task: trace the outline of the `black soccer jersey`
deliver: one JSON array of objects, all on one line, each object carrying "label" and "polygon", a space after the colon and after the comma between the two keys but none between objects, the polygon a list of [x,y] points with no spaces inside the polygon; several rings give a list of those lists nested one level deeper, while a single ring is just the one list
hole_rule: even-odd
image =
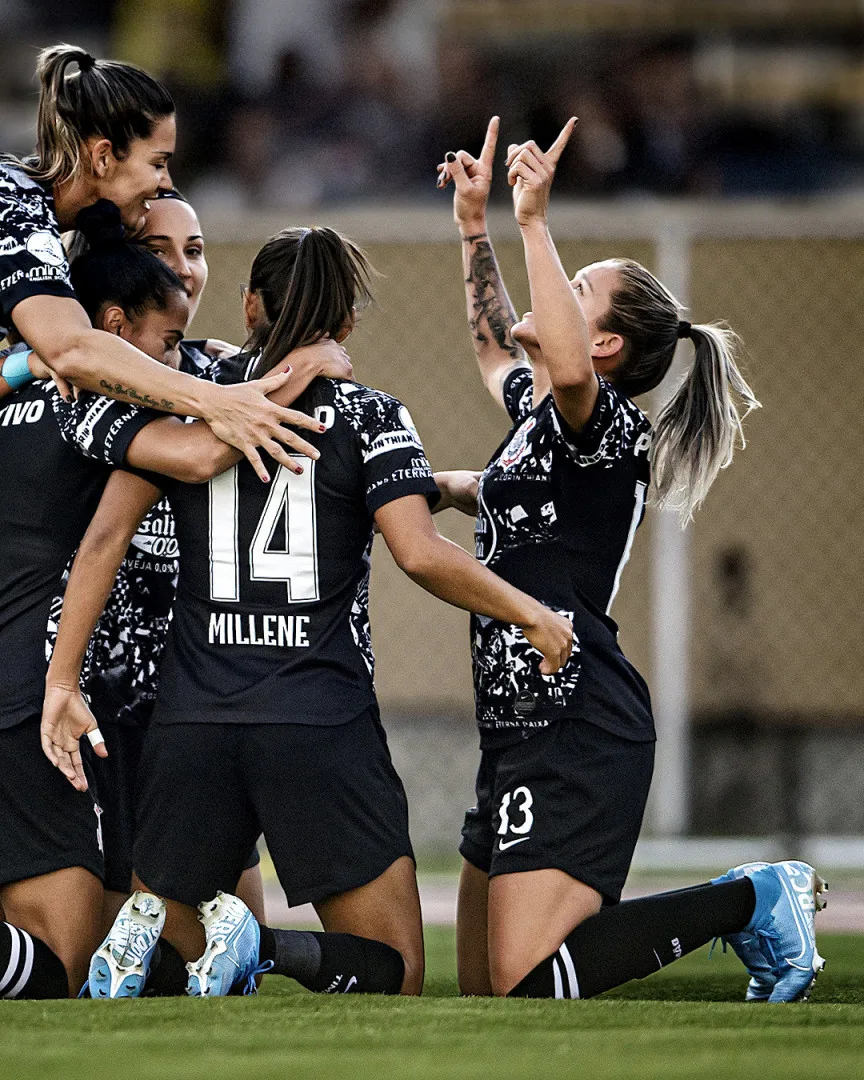
[{"label": "black soccer jersey", "polygon": [[[118,571],[112,591],[90,641],[82,672],[81,686],[88,695],[98,718],[109,717],[116,722],[145,727],[149,723],[158,688],[159,669],[175,596],[178,566],[178,547],[173,516],[167,499],[162,498],[143,520]],[[180,343],[181,371],[209,380],[218,366],[192,342]],[[53,649],[67,575],[53,603],[48,628],[48,650]],[[140,416],[142,411],[136,407],[113,402],[107,407],[113,418],[108,427],[119,417]],[[77,436],[83,426],[80,422],[67,428]],[[108,399],[82,400],[86,408],[94,408],[97,401]],[[155,420],[159,415],[145,411],[143,415]]]},{"label": "black soccer jersey", "polygon": [[539,673],[540,654],[532,648],[518,628],[479,616],[472,616],[472,645],[477,719],[484,745],[502,745],[564,716],[583,718],[624,737],[643,741],[654,738],[647,686],[617,646],[617,627],[608,614],[636,529],[642,520],[650,473],[651,426],[639,409],[601,378],[594,412],[582,431],[576,434],[558,412],[551,393],[534,409],[532,371],[528,367],[516,369],[504,382],[504,400],[514,427],[481,476],[475,537],[477,557],[507,581],[570,618],[574,626],[573,654],[565,667],[552,677]]},{"label": "black soccer jersey", "polygon": [[[0,480],[0,656],[3,662],[0,683],[0,728],[12,726],[41,711],[46,667],[45,631],[50,605],[65,567],[87,527],[110,471],[107,465],[83,458],[64,440],[59,423],[62,401],[50,381],[30,383],[0,401],[0,461],[4,462]],[[90,446],[108,463],[121,463],[131,440],[143,424],[131,416],[118,427],[105,412],[88,418],[87,435]]]},{"label": "black soccer jersey", "polygon": [[69,280],[69,265],[61,241],[51,192],[14,166],[0,161],[0,340],[12,327],[12,311],[19,302],[30,296],[43,294],[75,298]]},{"label": "black soccer jersey", "polygon": [[300,476],[268,460],[271,482],[263,485],[245,460],[205,485],[167,483],[166,490],[175,517],[181,556],[178,589],[153,720],[158,723],[196,722],[338,724],[357,717],[374,702],[373,663],[368,613],[369,561],[374,513],[387,502],[416,493],[434,500],[438,494],[424,451],[407,409],[391,396],[355,383],[317,379],[294,405],[302,411],[314,413],[328,429],[324,435],[302,433],[322,451],[318,462],[297,456],[305,471]]}]

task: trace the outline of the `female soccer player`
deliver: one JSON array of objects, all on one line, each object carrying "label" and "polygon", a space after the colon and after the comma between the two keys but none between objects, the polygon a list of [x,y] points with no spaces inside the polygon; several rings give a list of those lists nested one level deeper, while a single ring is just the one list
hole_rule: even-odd
[{"label": "female soccer player", "polygon": [[[109,751],[108,758],[94,758],[90,763],[100,808],[105,861],[105,930],[110,927],[131,889],[134,824],[134,792],[143,737],[149,722],[158,687],[158,673],[176,588],[177,544],[171,508],[163,498],[142,522],[121,564],[103,614],[96,627],[87,652],[82,683]],[[194,318],[209,272],[197,214],[186,200],[173,190],[159,194],[135,240],[173,270],[181,280],[188,297],[188,322]],[[111,212],[107,245],[91,232],[85,253],[71,260],[71,281],[76,294],[94,324],[105,330],[128,325],[128,317],[115,307],[111,327],[100,323],[104,306],[116,296],[116,280],[129,256],[110,234]],[[192,375],[209,377],[214,361],[202,350],[211,346],[208,341],[192,342],[183,339],[164,361]],[[236,891],[260,921],[264,921],[263,891],[257,849],[253,849]],[[98,515],[81,544],[103,543]],[[52,646],[63,595],[56,597],[50,635]]]},{"label": "female soccer player", "polygon": [[[40,753],[38,729],[45,675],[45,627],[49,605],[61,575],[97,505],[110,468],[77,454],[64,440],[52,409],[57,395],[50,381],[32,382],[11,394],[0,406],[0,452],[8,465],[0,482],[0,644],[4,657],[4,677],[0,686],[0,750],[5,767],[0,778],[0,919],[0,997],[50,997],[78,991],[86,975],[91,943],[98,941],[102,899],[99,824],[91,798],[57,782],[58,776]],[[175,352],[188,315],[188,301],[178,278],[151,255],[132,246],[102,329],[118,332],[160,360]],[[147,417],[124,416],[117,424],[94,414],[87,435],[93,447],[109,444],[118,461]]]},{"label": "female soccer player", "polygon": [[[190,302],[190,323],[195,317],[209,274],[203,235],[197,214],[186,198],[175,189],[159,192],[158,199],[151,203],[144,225],[131,239],[147,248],[174,271],[184,284]],[[209,367],[213,359],[233,357],[240,351],[238,347],[217,339],[190,341],[184,339],[180,346],[181,357],[190,365],[199,370]]]},{"label": "female soccer player", "polygon": [[[144,72],[128,64],[96,60],[81,48],[60,44],[40,52],[36,70],[41,83],[35,156],[22,161],[6,158],[0,165],[0,336],[9,332],[28,343],[54,373],[78,386],[181,415],[203,417],[223,441],[239,447],[261,471],[257,445],[265,446],[278,461],[289,461],[280,443],[293,445],[294,434],[280,424],[291,420],[277,404],[261,397],[279,385],[222,387],[196,380],[163,365],[157,365],[122,339],[95,331],[74,296],[59,232],[73,228],[79,212],[104,197],[119,206],[126,228],[139,228],[156,193],[172,187],[167,165],[175,145],[174,103],[166,89]],[[6,358],[1,376],[14,389],[32,376],[26,358],[19,353]]]},{"label": "female soccer player", "polygon": [[[4,657],[4,676],[0,686],[0,755],[7,765],[0,777],[0,920],[0,996],[55,996],[80,989],[98,933],[102,904],[102,862],[93,800],[61,784],[39,750],[38,722],[45,690],[45,628],[52,596],[97,504],[112,466],[131,459],[140,468],[156,468],[182,478],[204,480],[235,463],[241,454],[219,440],[205,424],[192,424],[103,398],[67,405],[48,381],[30,382],[13,391],[0,405],[0,452],[8,466],[0,479],[0,648]],[[122,241],[123,229],[117,208],[105,203],[87,209],[78,219],[83,222],[110,209],[117,248],[108,301],[99,309],[100,333],[133,339],[160,361],[175,353],[188,319],[188,300],[182,284],[170,270],[148,252]],[[298,426],[317,423],[302,414],[287,410]],[[84,447],[91,460],[77,452],[70,443]],[[290,380],[280,389],[285,401],[290,390]]]},{"label": "female soccer player", "polygon": [[[540,679],[523,661],[524,642],[512,627],[475,618],[472,641],[481,754],[476,805],[465,817],[458,922],[459,979],[464,994],[588,997],[658,969],[715,936],[726,936],[752,973],[749,997],[783,1001],[805,997],[821,964],[813,936],[814,901],[823,884],[805,863],[749,864],[704,887],[618,904],[643,817],[652,772],[654,729],[647,686],[617,647],[617,628],[608,615],[652,479],[659,502],[676,502],[685,522],[701,502],[720,468],[729,464],[742,421],[734,397],[749,410],[758,404],[734,362],[735,335],[716,324],[693,326],[680,318],[680,304],[652,274],[630,259],[612,259],[583,268],[568,282],[549,233],[545,215],[556,164],[576,121],[571,121],[545,155],[533,142],[508,148],[507,166],[525,251],[533,312],[517,321],[496,264],[484,221],[499,120],[492,118],[481,157],[447,153],[438,186],[455,181],[455,217],[462,236],[469,322],[484,383],[515,425],[481,477],[476,535],[478,557],[508,581],[572,617],[578,646],[555,678]],[[652,427],[631,399],[660,385],[682,337],[695,347],[690,371]]]},{"label": "female soccer player", "polygon": [[[571,624],[503,582],[434,530],[427,500],[438,496],[418,435],[404,405],[387,395],[352,382],[317,379],[299,400],[326,429],[326,453],[301,475],[280,467],[266,487],[242,464],[207,486],[165,484],[180,542],[180,579],[155,711],[143,758],[134,862],[140,886],[168,900],[164,935],[189,963],[188,992],[216,995],[247,986],[254,972],[270,968],[323,992],[373,991],[419,993],[423,977],[422,928],[404,792],[389,757],[375,699],[368,617],[369,552],[375,523],[400,566],[423,587],[451,603],[521,626],[550,673],[569,655]],[[289,349],[327,335],[342,340],[353,326],[355,298],[367,298],[369,267],[358,249],[329,229],[291,229],[272,237],[255,259],[245,300],[250,350],[237,376],[263,375]],[[94,550],[73,567],[53,663],[65,686],[77,686],[81,655],[126,544],[161,490],[131,474],[104,517],[117,539],[112,550]],[[123,926],[98,950],[90,971],[91,994],[135,996],[140,991],[167,906],[139,893],[120,914],[139,929]],[[262,830],[290,904],[313,902],[326,931],[324,936],[262,929],[237,900],[218,891],[233,888],[250,845]],[[199,904],[207,941],[195,916]],[[68,709],[84,714],[80,699]]]}]

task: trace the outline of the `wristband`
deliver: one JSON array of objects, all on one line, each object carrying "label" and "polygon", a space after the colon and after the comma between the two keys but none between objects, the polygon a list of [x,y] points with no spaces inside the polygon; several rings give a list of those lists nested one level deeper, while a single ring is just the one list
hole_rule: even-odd
[{"label": "wristband", "polygon": [[28,360],[32,350],[21,342],[14,347],[4,360],[0,373],[13,391],[34,380],[34,376],[30,370]]}]

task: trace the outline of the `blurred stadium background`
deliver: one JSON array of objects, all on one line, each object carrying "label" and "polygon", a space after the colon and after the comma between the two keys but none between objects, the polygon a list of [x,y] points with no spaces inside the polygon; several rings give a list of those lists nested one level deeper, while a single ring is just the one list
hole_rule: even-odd
[{"label": "blurred stadium background", "polygon": [[[507,426],[481,388],[465,324],[459,250],[447,196],[434,190],[434,167],[446,149],[477,149],[489,114],[501,113],[505,141],[550,141],[569,114],[580,116],[577,135],[559,170],[552,223],[568,268],[611,255],[631,255],[652,266],[691,308],[693,321],[725,318],[745,337],[751,381],[765,408],[748,422],[749,448],[721,478],[691,529],[651,512],[639,536],[615,608],[625,650],[650,680],[659,724],[658,769],[638,865],[644,868],[715,867],[745,858],[796,855],[849,868],[864,868],[864,654],[861,417],[864,413],[864,310],[864,6],[857,0],[343,0],[75,0],[0,0],[5,55],[0,75],[0,147],[24,153],[33,141],[35,48],[66,38],[95,53],[137,62],[170,83],[178,101],[180,138],[173,177],[200,210],[212,274],[193,333],[241,341],[239,289],[262,239],[286,223],[330,223],[364,243],[381,273],[377,300],[348,344],[360,379],[398,395],[410,406],[435,468],[482,467]],[[373,624],[380,696],[394,754],[411,796],[414,842],[430,859],[454,850],[476,763],[466,617],[423,595],[378,550],[373,585]],[[500,170],[491,230],[517,307],[528,306],[521,252]],[[470,548],[470,521],[438,519],[447,534]]]}]

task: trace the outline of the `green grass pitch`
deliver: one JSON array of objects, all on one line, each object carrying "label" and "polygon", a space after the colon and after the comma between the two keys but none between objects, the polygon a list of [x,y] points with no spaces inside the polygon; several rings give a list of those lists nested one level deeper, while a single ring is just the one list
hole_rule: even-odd
[{"label": "green grass pitch", "polygon": [[424,999],[325,997],[308,994],[286,980],[270,976],[259,997],[210,1000],[173,999],[107,1002],[0,1002],[0,1079],[5,1080],[289,1080],[446,1080],[577,1077],[586,1080],[732,1080],[864,1078],[864,936],[822,935],[819,946],[829,961],[809,1004],[790,1006],[743,1005],[746,976],[734,954],[700,952],[651,977],[589,1002],[459,1000],[456,996],[453,931],[433,926],[427,930],[428,974]]}]

